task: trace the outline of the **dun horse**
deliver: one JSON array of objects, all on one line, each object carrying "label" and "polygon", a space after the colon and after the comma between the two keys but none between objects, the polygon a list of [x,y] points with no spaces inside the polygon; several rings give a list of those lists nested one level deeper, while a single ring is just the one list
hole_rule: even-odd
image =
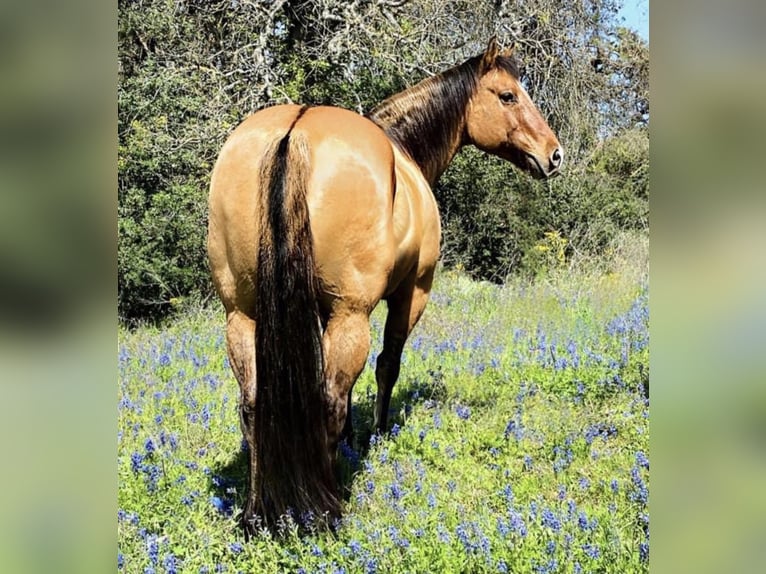
[{"label": "dun horse", "polygon": [[228,357],[241,391],[239,410],[242,431],[249,447],[249,489],[243,520],[248,531],[259,517],[269,525],[285,512],[335,518],[341,511],[334,476],[335,452],[342,431],[350,432],[349,407],[352,387],[364,366],[370,349],[369,315],[383,298],[388,306],[383,349],[376,362],[377,397],[373,422],[378,431],[385,432],[392,389],[398,377],[403,346],[426,306],[439,253],[441,221],[431,188],[461,147],[468,144],[505,159],[540,179],[556,175],[564,158],[557,139],[519,82],[517,67],[509,52],[500,52],[493,37],[484,53],[387,99],[365,117],[341,108],[282,105],[261,110],[243,121],[226,141],[213,171],[210,191],[208,249],[213,281],[225,308]]}]

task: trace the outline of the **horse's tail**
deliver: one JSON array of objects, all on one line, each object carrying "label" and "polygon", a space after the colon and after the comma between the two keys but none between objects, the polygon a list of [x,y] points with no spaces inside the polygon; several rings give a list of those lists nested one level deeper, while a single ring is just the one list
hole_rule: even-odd
[{"label": "horse's tail", "polygon": [[255,510],[271,525],[282,515],[291,512],[298,518],[308,516],[333,518],[340,514],[340,503],[328,447],[322,341],[322,333],[318,311],[318,286],[306,194],[309,165],[308,146],[303,136],[290,133],[305,110],[304,106],[297,115],[286,135],[269,149],[263,159],[261,174],[260,232],[256,272],[256,412],[254,430],[257,471]]}]

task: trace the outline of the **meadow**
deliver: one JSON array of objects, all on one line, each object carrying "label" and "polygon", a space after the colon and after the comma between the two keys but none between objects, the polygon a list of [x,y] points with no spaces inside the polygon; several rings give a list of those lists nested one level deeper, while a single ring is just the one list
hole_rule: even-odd
[{"label": "meadow", "polygon": [[385,303],[372,316],[373,349],[354,391],[355,444],[341,444],[340,475],[347,499],[344,516],[333,531],[299,532],[294,519],[286,515],[277,534],[263,533],[246,542],[236,520],[244,498],[246,456],[236,413],[238,389],[225,356],[223,313],[216,304],[193,308],[163,328],[120,329],[118,341],[118,571],[131,573],[296,572],[314,573],[493,572],[648,572],[649,545],[649,387],[648,240],[644,237],[627,237],[599,262],[571,260],[532,279],[512,279],[502,286],[471,281],[459,272],[439,272],[429,305],[405,348],[400,379],[394,390],[388,435],[369,437],[375,393],[374,361],[380,350]]}]

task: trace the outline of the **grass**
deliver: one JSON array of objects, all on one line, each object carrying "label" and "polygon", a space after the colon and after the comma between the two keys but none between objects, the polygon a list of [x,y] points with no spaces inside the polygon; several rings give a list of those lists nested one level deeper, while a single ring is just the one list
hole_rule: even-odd
[{"label": "grass", "polygon": [[[368,444],[343,445],[340,471],[348,498],[344,517],[336,532],[310,532],[301,536],[288,516],[277,538],[265,533],[246,543],[236,521],[244,496],[245,460],[236,412],[238,390],[225,357],[222,313],[215,307],[188,313],[163,329],[145,328],[119,333],[118,568],[124,572],[616,572],[648,572],[648,362],[648,301],[646,240],[634,238],[617,246],[607,263],[579,262],[531,281],[515,280],[500,288],[446,272],[437,277],[432,298],[405,351],[400,379],[393,392],[390,435],[372,438]],[[375,389],[373,369],[367,367],[355,387],[353,415],[358,437],[371,427]],[[369,367],[380,350],[385,304],[372,317],[373,347]]]}]

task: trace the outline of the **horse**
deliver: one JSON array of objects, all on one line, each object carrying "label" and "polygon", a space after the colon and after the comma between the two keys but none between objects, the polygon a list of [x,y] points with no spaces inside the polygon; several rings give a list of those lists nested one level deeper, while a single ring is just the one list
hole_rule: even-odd
[{"label": "horse", "polygon": [[432,188],[460,148],[469,144],[504,159],[539,179],[558,174],[563,160],[562,146],[521,84],[517,61],[492,38],[484,52],[383,101],[365,116],[338,107],[285,104],[264,108],[245,119],[227,138],[212,171],[209,195],[208,256],[213,282],[225,310],[227,354],[241,393],[238,406],[241,429],[248,447],[248,490],[242,518],[246,533],[254,532],[257,524],[271,526],[285,513],[333,522],[342,512],[334,470],[340,437],[351,432],[350,394],[371,350],[369,315],[382,299],[388,303],[383,346],[375,367],[377,390],[373,427],[384,434],[392,391],[399,374],[403,346],[426,307],[440,248],[440,216]]}]

